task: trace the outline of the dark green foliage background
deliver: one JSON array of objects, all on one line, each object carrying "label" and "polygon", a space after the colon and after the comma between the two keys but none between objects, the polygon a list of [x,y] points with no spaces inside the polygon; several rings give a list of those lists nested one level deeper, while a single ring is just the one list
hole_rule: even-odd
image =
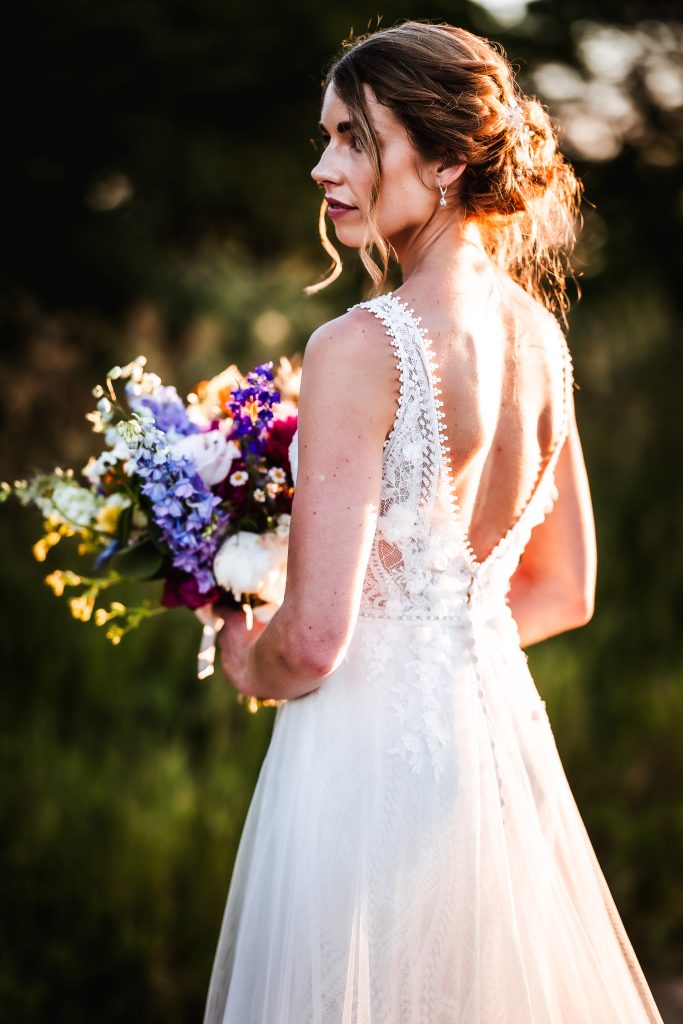
[{"label": "dark green foliage background", "polygon": [[[344,277],[320,296],[306,300],[301,290],[325,270],[315,234],[319,195],[309,178],[323,67],[347,33],[409,17],[447,19],[502,41],[526,83],[538,62],[560,61],[579,67],[576,30],[588,21],[632,29],[645,21],[675,28],[673,3],[531,2],[527,20],[506,30],[472,2],[387,4],[380,10],[350,2],[323,11],[299,0],[251,7],[217,0],[47,4],[44,0],[13,9],[14,27],[4,38],[5,132],[0,391],[1,474],[6,480],[58,464],[82,467],[94,443],[83,417],[92,404],[90,389],[110,366],[146,352],[151,368],[184,391],[233,360],[244,366],[302,349],[311,330],[362,297],[366,283],[350,253]],[[95,627],[75,623],[42,583],[44,572],[61,564],[59,548],[42,568],[29,555],[40,521],[11,504],[0,509],[2,578],[0,736],[3,843],[0,858],[0,1020],[15,1022],[199,1022],[236,845],[272,725],[272,711],[248,717],[220,674],[202,683],[193,678],[199,625],[184,612],[168,613],[112,649]],[[681,653],[682,498],[681,335],[682,109],[656,106],[636,68],[627,82],[647,129],[609,161],[576,160],[589,200],[581,255],[583,299],[572,311],[570,336],[579,388],[576,401],[596,510],[600,562],[596,613],[589,626],[529,650],[531,666],[548,706],[569,780],[638,953],[653,983],[674,975],[683,958],[683,677]],[[123,174],[133,185],[131,198],[107,211],[97,199],[99,183]],[[284,328],[269,345],[263,315],[275,312]],[[653,161],[653,148],[664,145],[669,156]]]}]

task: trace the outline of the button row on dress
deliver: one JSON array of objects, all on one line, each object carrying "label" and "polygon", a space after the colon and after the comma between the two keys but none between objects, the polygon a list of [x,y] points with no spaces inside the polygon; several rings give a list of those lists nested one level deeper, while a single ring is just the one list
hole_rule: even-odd
[{"label": "button row on dress", "polygon": [[[480,699],[483,715],[490,721],[488,709],[485,700],[485,694],[482,677],[479,671],[476,667],[480,660],[478,655],[474,651],[476,644],[476,638],[471,634],[464,642],[469,651],[470,662],[474,667],[474,673],[477,684],[477,693]],[[495,742],[489,734],[489,741],[491,748],[494,764],[501,808],[504,808],[505,802],[503,795],[503,784],[500,772],[498,761],[495,754]]]}]

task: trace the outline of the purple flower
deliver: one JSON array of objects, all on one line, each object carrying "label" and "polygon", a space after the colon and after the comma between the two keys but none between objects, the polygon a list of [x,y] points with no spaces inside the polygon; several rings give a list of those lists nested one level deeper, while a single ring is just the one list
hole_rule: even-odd
[{"label": "purple flower", "polygon": [[166,434],[170,434],[174,437],[183,436],[198,432],[201,428],[190,420],[187,414],[186,408],[175,387],[171,386],[158,385],[151,393],[140,393],[140,386],[129,380],[126,386],[126,397],[131,410],[153,418],[155,426]]},{"label": "purple flower", "polygon": [[176,569],[172,569],[165,580],[161,602],[164,607],[170,607],[184,606],[193,609],[200,607],[205,604],[217,601],[223,594],[222,589],[215,584],[210,590],[200,592],[195,577]]},{"label": "purple flower", "polygon": [[220,509],[221,499],[212,493],[200,477],[192,460],[184,456],[176,459],[171,452],[165,433],[146,419],[141,419],[142,432],[131,455],[134,474],[142,479],[141,492],[149,499],[152,515],[171,554],[172,565],[194,577],[200,593],[208,593],[216,584],[212,566],[215,553],[228,515]]},{"label": "purple flower", "polygon": [[260,455],[264,449],[268,424],[273,418],[272,406],[281,400],[280,394],[273,386],[272,362],[257,365],[254,370],[247,374],[247,387],[233,390],[228,405],[233,418],[233,428],[231,434],[232,439],[244,438],[244,445],[247,451],[255,455]]}]

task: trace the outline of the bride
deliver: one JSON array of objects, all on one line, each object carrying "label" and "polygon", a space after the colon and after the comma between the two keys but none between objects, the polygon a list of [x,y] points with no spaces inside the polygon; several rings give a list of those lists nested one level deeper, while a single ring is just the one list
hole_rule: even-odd
[{"label": "bride", "polygon": [[[285,599],[269,624],[246,629],[241,613],[229,613],[218,639],[225,673],[240,692],[280,702],[234,865],[206,1002],[205,1024],[630,1024],[661,1020],[575,805],[523,647],[587,623],[593,613],[596,561],[593,513],[574,409],[571,359],[560,321],[566,322],[565,282],[581,190],[541,103],[522,94],[499,47],[451,25],[409,21],[346,43],[324,80],[320,128],[325,148],[311,176],[325,192],[321,215],[322,243],[336,261],[322,288],[338,275],[342,263],[324,228],[329,217],[340,244],[358,252],[373,281],[373,296],[314,332],[305,351],[298,424],[290,455],[295,483]],[[392,257],[403,274],[399,290],[383,292]]]}]

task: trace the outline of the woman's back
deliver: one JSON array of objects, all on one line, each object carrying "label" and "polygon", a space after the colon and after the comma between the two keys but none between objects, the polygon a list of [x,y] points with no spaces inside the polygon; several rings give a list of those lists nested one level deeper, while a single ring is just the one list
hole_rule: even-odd
[{"label": "woman's back", "polygon": [[461,262],[457,272],[438,294],[411,281],[410,290],[402,288],[394,294],[419,313],[440,378],[444,430],[450,449],[450,485],[457,502],[460,521],[477,561],[482,562],[518,520],[529,500],[562,434],[567,402],[571,400],[566,378],[568,351],[559,325],[547,311],[483,256]]}]

